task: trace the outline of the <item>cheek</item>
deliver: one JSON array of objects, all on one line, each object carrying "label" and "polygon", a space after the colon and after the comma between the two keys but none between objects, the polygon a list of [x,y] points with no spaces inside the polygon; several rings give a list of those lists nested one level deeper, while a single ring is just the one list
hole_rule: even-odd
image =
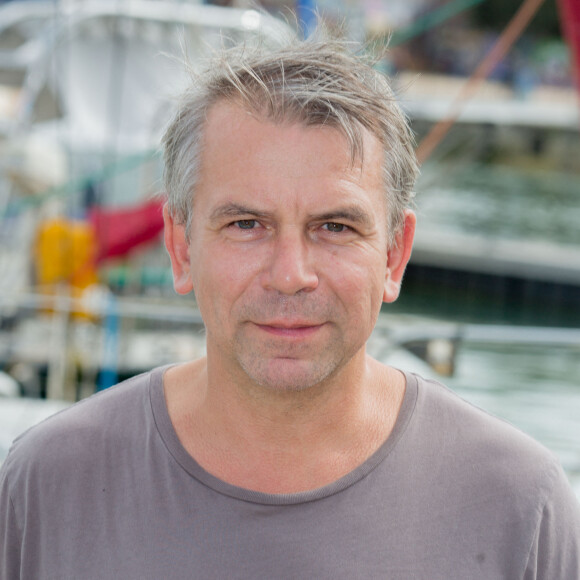
[{"label": "cheek", "polygon": [[257,277],[258,261],[253,255],[240,256],[238,252],[234,252],[227,248],[211,248],[197,255],[192,260],[192,269],[194,273],[194,289],[198,302],[202,305],[223,305],[227,313],[233,304],[247,289]]},{"label": "cheek", "polygon": [[353,255],[344,254],[340,252],[329,254],[319,263],[323,265],[325,277],[331,281],[336,293],[368,304],[369,300],[382,302],[383,290],[386,271],[386,256],[372,248],[366,251],[353,253]]},{"label": "cheek", "polygon": [[362,325],[365,321],[374,324],[377,314],[381,307],[383,296],[383,285],[380,273],[376,272],[357,264],[350,264],[347,268],[343,264],[340,268],[336,264],[334,270],[329,268],[330,283],[333,292],[340,302],[349,319],[353,319]]}]

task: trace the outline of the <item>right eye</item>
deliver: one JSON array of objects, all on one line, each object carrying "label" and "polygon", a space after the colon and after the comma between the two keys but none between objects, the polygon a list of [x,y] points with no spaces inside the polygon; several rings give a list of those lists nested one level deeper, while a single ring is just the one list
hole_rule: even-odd
[{"label": "right eye", "polygon": [[329,232],[334,233],[341,233],[349,228],[345,225],[340,223],[332,222],[328,222],[323,225],[323,228]]},{"label": "right eye", "polygon": [[239,220],[231,224],[241,229],[247,230],[255,228],[256,224],[256,220],[250,219],[246,219],[244,220]]}]

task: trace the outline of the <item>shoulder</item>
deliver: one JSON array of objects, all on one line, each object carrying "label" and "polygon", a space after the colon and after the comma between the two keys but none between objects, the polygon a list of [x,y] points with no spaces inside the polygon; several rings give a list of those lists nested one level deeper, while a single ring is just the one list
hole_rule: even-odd
[{"label": "shoulder", "polygon": [[542,445],[526,434],[506,421],[495,416],[467,401],[455,392],[438,381],[423,378],[417,375],[411,375],[417,382],[417,411],[421,416],[421,423],[428,428],[444,432],[449,439],[460,439],[471,445],[499,446],[509,451],[519,451],[546,456],[551,456],[550,452]]},{"label": "shoulder", "polygon": [[48,418],[28,430],[16,439],[14,443],[15,447],[33,444],[39,442],[46,442],[62,436],[77,436],[96,427],[102,429],[116,422],[121,423],[129,415],[137,411],[139,402],[148,400],[148,388],[152,372],[148,372],[136,376],[80,401]]},{"label": "shoulder", "polygon": [[522,498],[533,498],[540,505],[547,500],[562,472],[558,458],[544,446],[506,421],[494,416],[470,403],[437,381],[423,379],[416,375],[411,375],[417,382],[417,393],[415,429],[420,433],[420,440],[426,441],[431,449],[437,453],[440,460],[459,467],[464,479],[475,486],[486,486],[497,491],[501,495],[511,493],[517,502]]},{"label": "shoulder", "polygon": [[[455,540],[485,551],[485,546],[493,546],[497,555],[504,554],[505,562],[517,563],[518,572],[507,573],[505,577],[532,578],[577,578],[580,549],[580,506],[556,457],[542,445],[507,422],[491,415],[468,402],[440,383],[408,373],[408,391],[414,402],[413,413],[401,442],[399,457],[404,469],[408,489],[413,489],[415,503],[419,503],[423,513],[437,513],[437,523],[447,521],[450,530],[460,530]],[[426,496],[428,503],[421,503]]]},{"label": "shoulder", "polygon": [[149,387],[152,371],[131,378],[117,385],[81,401],[53,415],[26,431],[14,441],[5,462],[5,470],[11,472],[14,477],[31,475],[33,471],[40,471],[44,476],[49,471],[57,474],[59,469],[70,468],[71,464],[78,463],[79,459],[96,454],[98,450],[110,445],[121,438],[131,437],[136,424],[141,423],[150,406],[149,399]]}]

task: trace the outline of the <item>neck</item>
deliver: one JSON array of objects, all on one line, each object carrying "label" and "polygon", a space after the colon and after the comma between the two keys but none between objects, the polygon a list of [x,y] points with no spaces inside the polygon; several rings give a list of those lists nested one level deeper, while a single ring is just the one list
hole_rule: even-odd
[{"label": "neck", "polygon": [[212,372],[211,366],[204,360],[172,369],[166,374],[165,385],[168,408],[178,436],[186,449],[206,470],[234,485],[272,493],[286,493],[315,488],[330,483],[354,469],[378,449],[388,436],[394,425],[404,394],[404,378],[399,372],[379,364],[362,353],[360,361],[323,384],[300,391],[276,392],[244,388]]}]

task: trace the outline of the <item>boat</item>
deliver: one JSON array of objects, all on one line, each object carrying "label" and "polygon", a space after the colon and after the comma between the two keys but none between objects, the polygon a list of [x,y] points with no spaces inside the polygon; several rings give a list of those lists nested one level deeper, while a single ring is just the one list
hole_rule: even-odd
[{"label": "boat", "polygon": [[[23,396],[74,401],[150,367],[194,358],[204,353],[203,324],[194,304],[187,307],[173,296],[167,258],[159,241],[161,200],[153,196],[159,183],[160,163],[156,150],[170,87],[176,93],[186,78],[178,61],[185,52],[194,63],[203,58],[203,50],[229,42],[275,42],[294,32],[284,23],[262,12],[148,0],[114,1],[104,0],[67,4],[38,0],[4,5],[0,11],[0,78],[21,77],[11,119],[2,124],[4,151],[0,190],[0,367],[17,377]],[[446,301],[457,311],[456,295],[467,285],[474,283],[505,306],[510,284],[537,283],[545,296],[546,284],[555,283],[558,289],[571,288],[571,300],[578,300],[578,253],[571,250],[567,259],[560,245],[552,249],[508,240],[494,240],[491,252],[488,238],[421,227],[401,298],[403,311],[414,288],[427,289],[432,300],[442,293],[443,312]],[[382,316],[372,345],[379,358],[417,354],[412,360],[427,373],[436,368],[440,374],[452,373],[457,345],[468,337],[482,336],[476,321],[456,323],[434,321],[428,316],[410,317],[404,314]],[[525,333],[559,344],[574,344],[575,333],[540,332],[534,325],[511,337],[520,341]],[[2,34],[16,31],[22,42],[18,49],[2,50]],[[401,101],[415,121],[426,120],[408,97]],[[93,256],[99,268],[86,268],[86,256]],[[117,236],[119,220],[131,237]],[[568,314],[569,308],[560,291],[556,298]],[[134,221],[147,227],[134,231],[128,226]],[[436,170],[426,177],[436,180]]]},{"label": "boat", "polygon": [[206,56],[217,49],[235,44],[278,44],[295,33],[289,25],[263,11],[151,0],[60,2],[33,0],[0,6],[0,206],[0,367],[19,379],[22,395],[55,400],[76,400],[146,367],[200,355],[204,338],[194,331],[192,337],[184,336],[183,326],[199,325],[197,318],[169,298],[167,259],[160,243],[162,197],[156,196],[161,173],[158,145],[171,103]]}]

